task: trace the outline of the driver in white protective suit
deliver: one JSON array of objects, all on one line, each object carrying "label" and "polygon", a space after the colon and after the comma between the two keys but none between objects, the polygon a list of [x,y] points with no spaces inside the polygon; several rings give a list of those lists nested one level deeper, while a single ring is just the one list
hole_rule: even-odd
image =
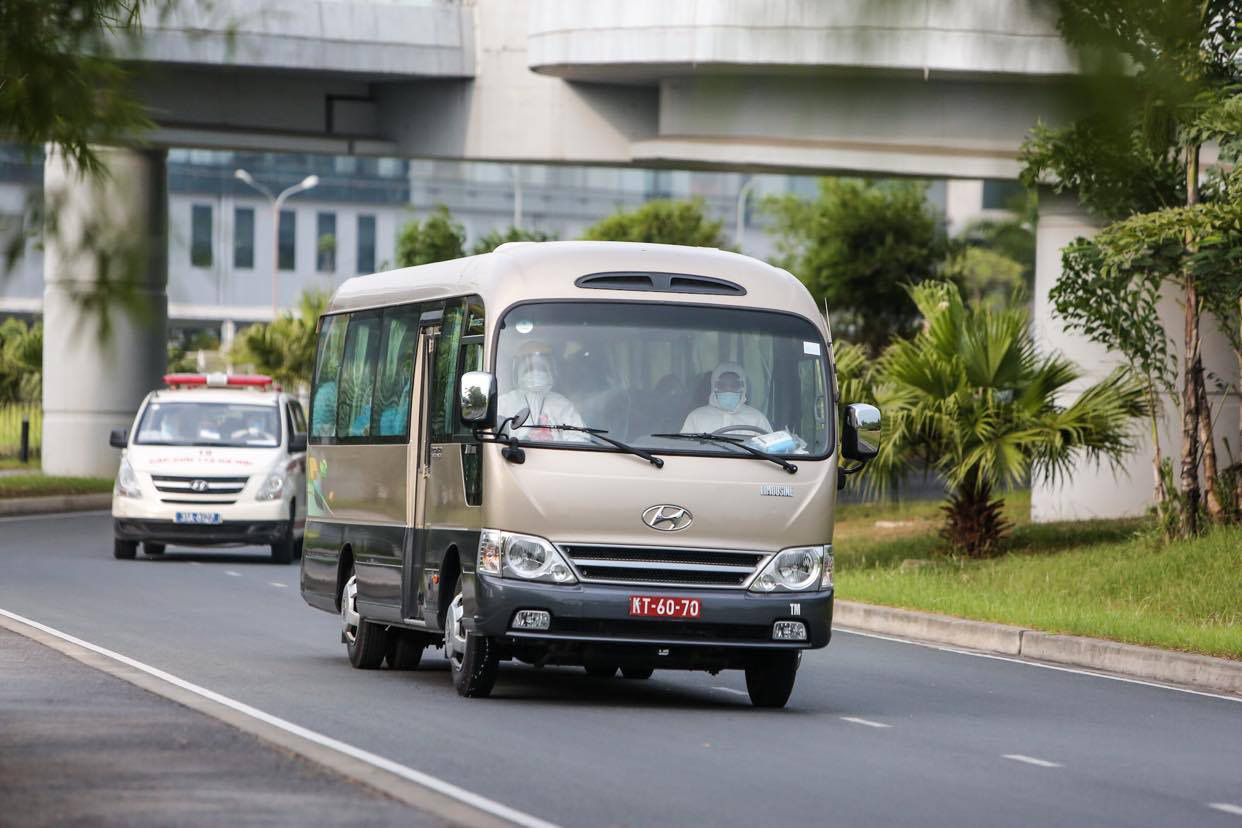
[{"label": "driver in white protective suit", "polygon": [[[730,426],[753,426],[762,430],[763,435],[772,432],[772,427],[762,412],[746,404],[747,379],[742,365],[731,362],[722,362],[712,371],[708,405],[698,407],[688,415],[681,430],[687,433],[711,433]],[[738,437],[746,436],[739,432]]]},{"label": "driver in white protective suit", "polygon": [[525,407],[531,411],[525,424],[514,432],[520,440],[546,441],[582,441],[587,438],[580,433],[552,430],[549,426],[563,425],[584,426],[583,421],[573,404],[564,396],[552,390],[555,378],[550,348],[544,342],[533,341],[522,344],[514,358],[512,376],[515,387],[499,396],[497,407],[499,424]]}]

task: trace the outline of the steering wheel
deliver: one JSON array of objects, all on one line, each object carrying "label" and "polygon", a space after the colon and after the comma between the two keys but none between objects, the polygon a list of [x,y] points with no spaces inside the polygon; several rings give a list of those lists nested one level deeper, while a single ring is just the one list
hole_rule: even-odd
[{"label": "steering wheel", "polygon": [[738,424],[736,425],[729,425],[716,430],[711,433],[714,435],[725,435],[730,432],[739,431],[745,431],[752,432],[756,434],[766,434],[767,432],[763,428],[752,425]]}]

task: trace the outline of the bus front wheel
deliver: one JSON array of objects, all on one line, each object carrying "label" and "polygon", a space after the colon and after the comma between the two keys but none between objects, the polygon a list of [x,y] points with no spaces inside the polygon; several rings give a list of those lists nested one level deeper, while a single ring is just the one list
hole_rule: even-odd
[{"label": "bus front wheel", "polygon": [[762,708],[781,708],[785,706],[791,694],[795,681],[801,653],[797,651],[766,653],[756,656],[745,669],[745,676],[748,693],[753,705]]},{"label": "bus front wheel", "polygon": [[449,662],[455,688],[462,697],[487,697],[491,692],[497,677],[499,660],[494,641],[486,636],[467,631],[464,626],[464,610],[462,600],[462,587],[459,579],[445,619],[445,633],[444,638],[445,654]]}]

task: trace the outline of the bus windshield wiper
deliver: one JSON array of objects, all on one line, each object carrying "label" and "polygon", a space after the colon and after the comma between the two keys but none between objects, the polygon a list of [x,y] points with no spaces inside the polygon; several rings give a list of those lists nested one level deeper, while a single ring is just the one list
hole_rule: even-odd
[{"label": "bus windshield wiper", "polygon": [[761,450],[749,445],[739,438],[705,432],[696,433],[668,433],[652,434],[651,437],[674,439],[690,439],[708,442],[714,441],[724,443],[738,447],[756,457],[767,460],[780,466],[790,474],[796,473],[798,469],[796,465],[776,455]]},{"label": "bus windshield wiper", "polygon": [[663,468],[664,460],[648,452],[607,436],[607,430],[601,429],[570,425],[553,425],[551,426],[539,426],[551,430],[579,432],[589,434],[609,444],[646,460],[657,468]]}]

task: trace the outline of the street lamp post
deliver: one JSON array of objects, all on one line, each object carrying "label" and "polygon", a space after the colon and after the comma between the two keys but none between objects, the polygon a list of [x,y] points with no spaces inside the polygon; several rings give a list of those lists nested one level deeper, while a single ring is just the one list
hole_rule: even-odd
[{"label": "street lamp post", "polygon": [[277,297],[278,289],[279,255],[279,235],[282,206],[289,197],[317,186],[319,180],[317,175],[309,175],[300,182],[284,190],[277,195],[273,195],[270,189],[260,184],[245,169],[237,169],[233,176],[267,197],[273,209],[273,263],[271,293],[273,322],[276,318],[278,307]]}]

